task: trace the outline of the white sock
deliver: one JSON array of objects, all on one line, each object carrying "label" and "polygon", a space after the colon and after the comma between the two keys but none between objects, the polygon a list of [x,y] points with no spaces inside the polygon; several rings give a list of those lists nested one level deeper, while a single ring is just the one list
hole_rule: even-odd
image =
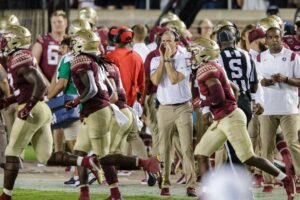
[{"label": "white sock", "polygon": [[74,176],[72,177],[76,180],[79,179],[79,176]]},{"label": "white sock", "polygon": [[5,188],[3,188],[3,191],[6,195],[11,196],[12,196],[12,190],[9,190]]},{"label": "white sock", "polygon": [[77,161],[77,166],[81,166],[83,158],[83,157],[78,156]]},{"label": "white sock", "polygon": [[89,187],[89,185],[87,184],[85,184],[83,185],[78,186],[81,188],[84,187]]},{"label": "white sock", "polygon": [[287,176],[286,174],[280,171],[277,177],[276,178],[276,179],[281,181],[282,180]]}]

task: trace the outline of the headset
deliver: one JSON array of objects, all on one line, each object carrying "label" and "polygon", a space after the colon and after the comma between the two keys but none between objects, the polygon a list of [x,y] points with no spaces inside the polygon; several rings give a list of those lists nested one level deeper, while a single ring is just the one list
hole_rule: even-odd
[{"label": "headset", "polygon": [[170,31],[172,32],[175,38],[175,42],[179,42],[181,40],[180,36],[177,32],[177,31],[171,29]]},{"label": "headset", "polygon": [[239,30],[235,24],[233,22],[233,25],[228,25],[224,26],[218,30],[216,34],[219,35],[219,33],[223,30],[227,30],[233,33],[233,34],[235,38],[235,42],[236,44],[240,41],[241,37],[240,31]]},{"label": "headset", "polygon": [[[133,38],[133,34],[134,34],[132,30],[133,29],[127,28],[122,28],[124,29],[120,29],[116,34],[114,37],[114,42],[117,43],[129,43],[131,42]],[[125,33],[130,33],[130,35],[125,35]]]}]

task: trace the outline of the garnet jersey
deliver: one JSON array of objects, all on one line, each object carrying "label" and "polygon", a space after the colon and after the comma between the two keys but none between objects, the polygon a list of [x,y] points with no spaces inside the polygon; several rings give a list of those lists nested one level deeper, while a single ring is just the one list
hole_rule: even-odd
[{"label": "garnet jersey", "polygon": [[215,78],[219,80],[223,89],[225,96],[225,103],[222,105],[212,105],[210,106],[210,110],[214,116],[214,120],[218,120],[224,117],[229,114],[238,107],[237,106],[236,100],[225,72],[222,68],[221,66],[214,62],[206,62],[208,63],[201,64],[197,72],[197,78],[200,91],[201,94],[207,97],[211,95],[208,87],[205,83],[205,81],[211,79],[211,78]]},{"label": "garnet jersey", "polygon": [[102,54],[104,54],[106,50],[108,43],[108,35],[109,29],[107,28],[100,28],[95,31],[95,32],[99,37],[100,38],[100,42],[99,49]]},{"label": "garnet jersey", "polygon": [[12,74],[13,85],[15,90],[14,95],[17,96],[17,100],[18,104],[26,103],[31,97],[32,95],[33,89],[33,85],[28,82],[23,76],[24,75],[20,75],[17,73],[19,69],[25,67],[27,68],[32,67],[37,68],[36,60],[35,59],[32,54],[29,50],[19,50],[17,51],[16,51],[10,55],[9,55],[7,64],[8,70],[8,72]]},{"label": "garnet jersey", "polygon": [[62,55],[60,49],[60,43],[53,38],[50,34],[46,34],[48,35],[41,36],[37,38],[37,42],[41,44],[43,49],[41,59],[39,65],[40,66],[43,73],[50,82],[55,72],[59,62],[61,55]]},{"label": "garnet jersey", "polygon": [[109,96],[107,87],[105,83],[106,73],[104,69],[100,67],[99,66],[93,58],[86,55],[77,55],[71,62],[71,70],[73,81],[78,91],[79,95],[81,95],[85,88],[80,78],[80,74],[81,72],[91,70],[93,73],[93,77],[95,81],[98,91],[96,95],[82,104],[83,106],[81,113],[82,116],[86,117],[90,114],[105,107],[109,105]]},{"label": "garnet jersey", "polygon": [[108,73],[108,78],[113,78],[116,85],[116,90],[118,94],[118,99],[116,103],[115,104],[121,109],[129,107],[127,106],[126,93],[123,87],[122,82],[120,77],[120,73],[118,68],[114,65],[108,65],[107,64],[106,69]]},{"label": "garnet jersey", "polygon": [[288,36],[284,36],[283,39],[283,40],[286,45],[288,45],[289,49],[290,49],[296,53],[299,54],[300,52],[300,41],[295,37],[297,36],[291,35],[286,35]]}]

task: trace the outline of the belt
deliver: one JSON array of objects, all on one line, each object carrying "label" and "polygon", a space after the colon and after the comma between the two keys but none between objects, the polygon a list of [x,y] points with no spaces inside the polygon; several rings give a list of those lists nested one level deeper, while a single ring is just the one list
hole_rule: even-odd
[{"label": "belt", "polygon": [[184,101],[186,102],[172,104],[167,104],[163,106],[178,106],[186,104],[186,103],[190,101]]}]

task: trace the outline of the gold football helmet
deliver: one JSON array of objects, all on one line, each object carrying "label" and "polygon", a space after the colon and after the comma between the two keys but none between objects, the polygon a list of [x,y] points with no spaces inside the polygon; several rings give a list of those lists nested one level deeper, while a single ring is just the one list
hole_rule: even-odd
[{"label": "gold football helmet", "polygon": [[7,15],[9,16],[5,16],[5,21],[6,19],[7,26],[12,25],[20,25],[19,20],[15,15]]},{"label": "gold football helmet", "polygon": [[213,40],[201,37],[197,39],[196,39],[193,44],[189,49],[192,55],[191,54],[192,59],[192,63],[197,66],[198,66],[204,62],[206,62],[210,60],[214,60],[218,58],[220,54],[220,49],[217,43]]},{"label": "gold football helmet", "polygon": [[76,19],[72,21],[70,26],[69,29],[69,33],[71,36],[75,35],[76,32],[82,29],[91,30],[91,26],[89,22],[85,20],[80,19]]},{"label": "gold football helmet", "polygon": [[273,27],[279,28],[281,30],[279,23],[274,19],[269,17],[265,17],[267,18],[264,18],[258,21],[257,26],[262,28],[265,32],[266,31],[270,28]]},{"label": "gold football helmet", "polygon": [[95,24],[96,26],[97,18],[97,14],[96,10],[90,7],[84,7],[80,9],[79,14],[79,19],[86,20],[94,26]]},{"label": "gold football helmet", "polygon": [[284,31],[284,22],[283,21],[279,16],[275,15],[271,15],[267,17],[273,19],[276,21],[277,21],[277,22],[279,25],[282,31],[283,29]]},{"label": "gold football helmet", "polygon": [[4,41],[3,39],[4,44],[2,44],[3,51],[4,55],[7,55],[17,49],[24,48],[28,49],[30,47],[31,43],[31,34],[27,28],[19,25],[11,25],[7,27],[3,36]]},{"label": "gold football helmet", "polygon": [[161,26],[163,26],[167,23],[173,21],[181,21],[179,17],[175,14],[171,12],[169,12],[167,13],[161,17],[159,24]]},{"label": "gold football helmet", "polygon": [[177,30],[182,31],[186,30],[186,26],[184,22],[180,20],[175,20],[177,21],[171,21],[166,23],[165,27],[174,28]]},{"label": "gold football helmet", "polygon": [[227,20],[221,20],[221,22],[220,20],[216,26],[214,26],[213,31],[213,33],[216,33],[217,32],[224,27],[229,26],[230,26],[234,27],[235,25],[231,22]]},{"label": "gold football helmet", "polygon": [[75,33],[75,34],[72,39],[72,46],[74,54],[77,55],[81,53],[81,52],[90,53],[99,53],[99,49],[100,39],[98,35],[92,31],[90,30],[82,29]]}]

